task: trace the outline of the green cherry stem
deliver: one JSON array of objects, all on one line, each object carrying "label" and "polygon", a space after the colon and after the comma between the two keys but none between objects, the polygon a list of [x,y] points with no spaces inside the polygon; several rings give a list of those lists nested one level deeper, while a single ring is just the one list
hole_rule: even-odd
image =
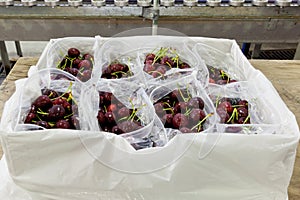
[{"label": "green cherry stem", "polygon": [[39,121],[43,121],[42,120],[38,114],[36,115],[39,120]]},{"label": "green cherry stem", "polygon": [[168,102],[164,102],[162,103],[168,106],[168,107],[172,107]]},{"label": "green cherry stem", "polygon": [[178,90],[180,94],[180,95],[184,101],[185,102],[186,102],[190,99],[189,98],[185,98],[181,90],[182,89],[178,89]]},{"label": "green cherry stem", "polygon": [[72,113],[63,117],[65,118],[63,119],[66,119],[72,116],[74,113]]},{"label": "green cherry stem", "polygon": [[230,117],[227,121],[228,124],[231,120],[232,123],[235,118],[238,119],[238,115],[237,108],[234,108],[231,116]]},{"label": "green cherry stem", "polygon": [[186,109],[186,113],[185,111],[184,115],[187,116],[192,112],[192,109],[188,108],[190,109]]},{"label": "green cherry stem", "polygon": [[174,110],[171,108],[165,108],[162,110],[167,111],[168,111],[168,110],[172,112],[172,114],[174,114]]},{"label": "green cherry stem", "polygon": [[50,114],[42,111],[37,111],[38,114],[44,115],[48,115]]},{"label": "green cherry stem", "polygon": [[118,122],[123,120],[127,120],[131,117],[129,116],[125,116],[127,117],[120,118],[118,121]]},{"label": "green cherry stem", "polygon": [[55,126],[55,122],[48,122],[48,124],[52,127],[54,127]]},{"label": "green cherry stem", "polygon": [[233,108],[243,107],[245,105],[232,105]]},{"label": "green cherry stem", "polygon": [[198,127],[197,131],[198,130],[199,131],[203,122],[208,118],[212,116],[213,114],[214,116],[214,113],[210,113],[208,114],[200,121],[193,127],[190,129],[192,130]]},{"label": "green cherry stem", "polygon": [[164,74],[163,74],[158,71],[150,71],[147,73],[152,73],[157,72],[160,76],[164,76]]},{"label": "green cherry stem", "polygon": [[244,125],[250,118],[250,114],[248,114],[248,115],[243,123]]}]

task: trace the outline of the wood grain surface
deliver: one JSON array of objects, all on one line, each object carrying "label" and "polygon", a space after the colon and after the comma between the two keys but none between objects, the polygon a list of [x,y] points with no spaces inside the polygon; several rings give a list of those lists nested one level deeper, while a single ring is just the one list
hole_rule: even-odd
[{"label": "wood grain surface", "polygon": [[[9,74],[0,86],[0,118],[1,120],[3,108],[5,103],[14,92],[15,90],[15,84],[14,82],[19,79],[27,77],[27,74],[29,67],[36,64],[38,60],[38,58],[24,57],[18,60],[13,68]],[[2,153],[1,143],[0,145],[0,157],[1,159],[3,152]]]},{"label": "wood grain surface", "polygon": [[[250,60],[251,64],[257,69],[261,70],[272,83],[276,89],[289,108],[296,116],[298,124],[300,124],[300,61],[295,61],[287,60],[289,61],[269,60]],[[0,117],[1,117],[4,104],[7,99],[11,96],[15,89],[14,81],[18,79],[23,78],[27,76],[27,72],[30,66],[36,64],[39,58],[20,58],[15,65],[11,72],[4,81],[0,87]],[[289,200],[300,200],[300,149],[298,145],[297,155],[293,174],[288,191],[289,193]],[[0,159],[2,156],[2,150],[0,145]]]}]

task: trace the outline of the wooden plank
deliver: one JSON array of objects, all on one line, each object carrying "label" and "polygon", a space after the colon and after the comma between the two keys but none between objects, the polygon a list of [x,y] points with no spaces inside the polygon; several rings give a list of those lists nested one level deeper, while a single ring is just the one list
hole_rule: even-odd
[{"label": "wooden plank", "polygon": [[[259,60],[250,60],[251,64],[256,68],[262,71],[273,84],[289,108],[296,116],[299,125],[300,119],[300,109],[298,108],[300,105],[300,61],[295,61],[287,60],[289,61]],[[27,76],[27,72],[30,66],[36,64],[38,58],[28,58],[24,57],[19,59],[15,65],[11,72],[5,80],[0,87],[1,94],[0,97],[0,118],[2,113],[2,112],[5,101],[11,96],[15,89],[14,82],[16,80]],[[289,200],[300,200],[300,148],[298,148],[297,153],[296,160],[294,168],[294,172],[291,180],[288,192],[289,192]],[[0,145],[0,158],[2,155],[2,150]]]},{"label": "wooden plank", "polygon": [[300,61],[292,60],[283,60],[279,61],[265,60],[250,60],[251,64],[257,69],[264,73],[265,76],[269,79],[291,111],[295,114],[298,124],[300,124]]},{"label": "wooden plank", "polygon": [[[0,86],[0,112],[0,119],[1,119],[3,108],[5,103],[14,92],[15,90],[15,84],[14,82],[19,79],[27,77],[27,74],[29,67],[36,64],[38,60],[38,58],[37,58],[23,57],[25,58],[20,58],[16,63],[9,74]],[[1,143],[0,145],[0,157],[1,159],[3,152],[2,153]]]}]

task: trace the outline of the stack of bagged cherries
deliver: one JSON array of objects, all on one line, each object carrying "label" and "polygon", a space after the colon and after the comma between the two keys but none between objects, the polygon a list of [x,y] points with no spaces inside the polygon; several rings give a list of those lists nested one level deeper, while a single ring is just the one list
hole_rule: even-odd
[{"label": "stack of bagged cherries", "polygon": [[[177,129],[184,133],[194,133],[204,131],[207,119],[215,113],[205,113],[205,103],[201,97],[192,97],[187,89],[178,88],[172,91],[153,103],[155,111],[162,122],[165,128]],[[79,129],[79,120],[77,103],[72,96],[70,91],[63,93],[48,89],[43,89],[42,94],[33,102],[24,122],[38,125],[45,128],[56,128]],[[103,131],[119,134],[127,133],[138,130],[145,126],[141,119],[137,116],[137,111],[142,108],[128,108],[122,103],[110,92],[99,92],[99,108],[97,118],[100,129]],[[162,48],[154,53],[148,53],[145,57],[143,71],[155,78],[163,76],[169,70],[173,68],[183,69],[192,68],[189,64],[181,59],[174,49],[170,48]],[[220,118],[220,123],[229,124],[250,124],[250,116],[247,101],[237,98],[222,98],[215,101],[216,111]],[[67,53],[57,67],[77,77],[82,81],[90,80],[93,67],[94,59],[92,55],[88,53],[81,55],[81,52],[76,48],[69,48]],[[102,72],[101,78],[110,79],[116,79],[129,77],[134,75],[129,66],[116,60],[108,65]],[[209,82],[222,85],[237,81],[230,78],[228,74],[223,70],[215,68],[207,65],[209,73]]]}]

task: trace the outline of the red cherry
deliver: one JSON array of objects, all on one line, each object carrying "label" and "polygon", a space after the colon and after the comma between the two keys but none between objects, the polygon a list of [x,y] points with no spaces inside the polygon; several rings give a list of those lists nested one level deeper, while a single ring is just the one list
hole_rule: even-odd
[{"label": "red cherry", "polygon": [[48,122],[44,121],[39,121],[37,122],[36,123],[36,124],[43,127],[47,129],[50,129],[51,127]]},{"label": "red cherry", "polygon": [[55,125],[56,128],[66,129],[70,129],[70,127],[71,127],[69,122],[65,120],[61,119],[63,120],[58,120]]},{"label": "red cherry", "polygon": [[49,108],[53,105],[51,99],[46,95],[42,95],[38,97],[33,103],[33,105],[34,105],[38,108],[45,109]]},{"label": "red cherry", "polygon": [[230,102],[228,101],[223,101],[225,102],[220,103],[217,108],[223,109],[224,110],[229,114],[231,114],[233,112],[233,108]]},{"label": "red cherry", "polygon": [[77,57],[75,58],[79,57],[80,53],[80,51],[76,48],[71,48],[69,49],[68,50],[68,55],[70,58],[74,58]]},{"label": "red cherry", "polygon": [[115,104],[111,104],[107,107],[107,111],[112,112],[116,112],[117,109],[117,105]]},{"label": "red cherry", "polygon": [[178,113],[175,115],[174,116],[172,122],[174,128],[179,129],[181,127],[186,127],[188,124],[188,119],[184,114]]},{"label": "red cherry", "polygon": [[91,70],[92,66],[91,62],[87,60],[83,60],[79,62],[81,63],[78,64],[78,69],[80,70],[84,69],[85,70]]},{"label": "red cherry", "polygon": [[209,78],[209,83],[215,84],[215,81],[211,78]]},{"label": "red cherry", "polygon": [[32,121],[36,119],[36,114],[34,113],[28,113],[28,114],[24,122],[25,123],[32,123]]}]

